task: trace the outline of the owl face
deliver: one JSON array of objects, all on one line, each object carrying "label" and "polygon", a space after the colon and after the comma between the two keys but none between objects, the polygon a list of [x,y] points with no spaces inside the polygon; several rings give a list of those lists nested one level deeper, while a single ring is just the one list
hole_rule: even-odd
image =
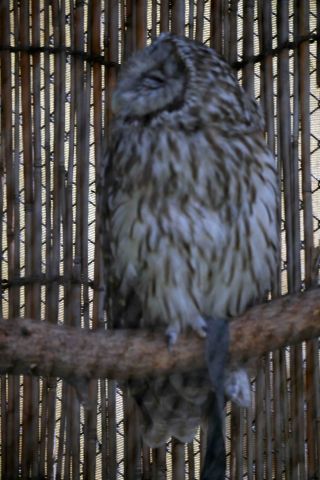
[{"label": "owl face", "polygon": [[180,56],[177,47],[169,35],[162,35],[149,47],[134,55],[123,68],[112,98],[112,108],[114,113],[119,116],[133,118],[142,117],[165,110],[174,110],[179,108],[183,102],[186,82],[187,78],[186,66]]}]

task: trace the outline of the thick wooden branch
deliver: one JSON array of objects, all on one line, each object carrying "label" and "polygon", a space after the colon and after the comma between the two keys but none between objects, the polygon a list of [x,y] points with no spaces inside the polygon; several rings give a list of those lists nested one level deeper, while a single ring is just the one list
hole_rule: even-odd
[{"label": "thick wooden branch", "polygon": [[[174,369],[180,371],[204,367],[204,341],[194,334],[182,335],[171,352],[168,351],[164,334],[144,331],[89,331],[63,326],[52,325],[46,322],[36,322],[28,319],[0,320],[0,373],[27,374],[62,377],[71,381],[75,378],[112,378],[123,379],[136,376],[167,372]],[[286,345],[291,345],[320,335],[320,288],[302,294],[282,297],[269,303],[254,307],[241,317],[230,323],[230,361],[245,361]]]}]

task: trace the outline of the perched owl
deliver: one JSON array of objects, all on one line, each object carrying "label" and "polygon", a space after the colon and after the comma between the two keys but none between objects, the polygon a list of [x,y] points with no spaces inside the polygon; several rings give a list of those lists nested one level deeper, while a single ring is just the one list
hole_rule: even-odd
[{"label": "perched owl", "polygon": [[191,441],[203,416],[209,416],[209,436],[207,458],[213,458],[212,465],[205,467],[202,478],[224,479],[222,414],[224,390],[239,403],[247,403],[248,380],[244,372],[224,374],[228,344],[228,320],[244,312],[247,307],[263,299],[275,276],[278,245],[277,224],[277,177],[274,159],[264,142],[262,116],[256,103],[239,85],[230,67],[214,50],[188,39],[170,34],[162,34],[148,47],[134,55],[123,68],[112,101],[114,118],[107,151],[103,193],[104,237],[103,245],[106,269],[108,317],[114,328],[157,328],[167,333],[169,344],[173,344],[181,331],[192,329],[207,338],[208,371],[194,372],[130,381],[130,389],[140,408],[143,421],[142,433],[149,446],[159,446],[172,435],[184,442]]}]

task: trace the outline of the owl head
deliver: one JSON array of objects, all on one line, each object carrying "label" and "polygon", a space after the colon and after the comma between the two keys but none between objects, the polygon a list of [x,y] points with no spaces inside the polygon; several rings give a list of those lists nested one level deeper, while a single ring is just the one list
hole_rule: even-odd
[{"label": "owl head", "polygon": [[167,33],[160,35],[152,45],[137,53],[123,66],[112,100],[112,108],[114,113],[123,117],[142,117],[165,110],[174,110],[179,108],[183,102],[184,98],[186,83],[188,80],[188,68],[179,47],[179,37]]},{"label": "owl head", "polygon": [[227,131],[239,132],[245,129],[246,133],[264,129],[264,125],[261,113],[255,100],[240,87],[228,63],[212,49],[200,43],[187,38],[169,33],[163,33],[149,46],[133,55],[122,68],[112,99],[112,106],[117,120],[126,124],[146,126],[148,122],[154,128],[165,125],[171,128],[175,128],[180,124],[185,130],[192,131],[202,125],[214,125],[222,129],[224,125]]}]

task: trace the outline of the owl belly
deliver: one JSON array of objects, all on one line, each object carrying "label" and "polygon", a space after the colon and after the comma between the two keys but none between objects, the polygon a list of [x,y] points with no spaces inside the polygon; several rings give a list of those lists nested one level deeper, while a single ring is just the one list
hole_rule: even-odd
[{"label": "owl belly", "polygon": [[143,307],[143,322],[144,326],[169,325],[180,331],[189,326],[197,330],[203,316],[233,316],[242,313],[247,307],[262,296],[270,287],[275,270],[276,258],[273,246],[276,242],[276,231],[274,218],[264,206],[264,202],[258,199],[256,203],[236,217],[231,225],[226,223],[221,215],[195,203],[184,205],[183,210],[177,202],[166,203],[165,207],[166,215],[149,207],[149,202],[141,202],[141,196],[137,193],[121,203],[113,217],[113,231],[116,237],[115,264],[124,294],[134,287]]}]

